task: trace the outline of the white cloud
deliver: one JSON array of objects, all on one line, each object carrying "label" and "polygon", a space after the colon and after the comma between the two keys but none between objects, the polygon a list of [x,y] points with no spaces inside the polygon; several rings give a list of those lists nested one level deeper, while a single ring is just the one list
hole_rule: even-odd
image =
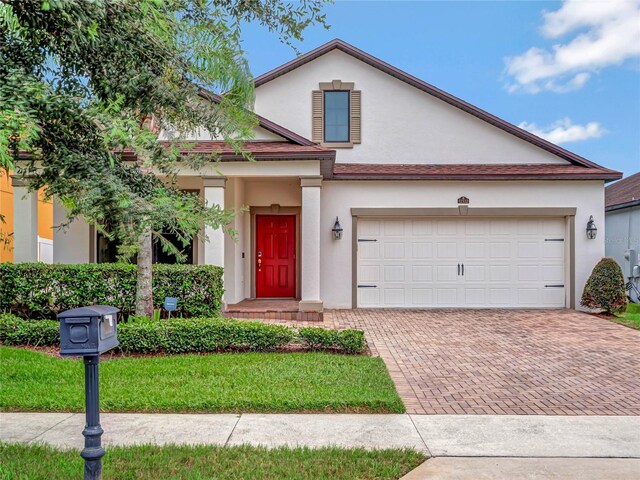
[{"label": "white cloud", "polygon": [[555,144],[559,144],[586,140],[592,138],[598,138],[608,132],[597,122],[590,122],[584,125],[573,124],[569,117],[557,121],[546,127],[539,127],[534,123],[522,122],[517,126],[532,133]]},{"label": "white cloud", "polygon": [[578,89],[585,85],[593,73],[603,68],[621,64],[628,59],[640,56],[640,0],[565,0],[562,6],[556,11],[544,13],[544,22],[540,30],[545,37],[556,39],[575,31],[575,36],[562,43],[554,44],[550,50],[533,47],[518,56],[506,58],[506,71],[516,81],[506,86],[509,92],[523,90],[530,93],[536,93],[546,90],[563,93]]}]

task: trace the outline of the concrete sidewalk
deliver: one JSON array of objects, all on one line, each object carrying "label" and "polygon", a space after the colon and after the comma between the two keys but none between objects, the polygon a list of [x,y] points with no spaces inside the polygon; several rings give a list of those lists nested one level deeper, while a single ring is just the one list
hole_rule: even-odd
[{"label": "concrete sidewalk", "polygon": [[[640,417],[600,416],[532,416],[422,415],[296,414],[113,414],[101,414],[101,421],[104,431],[103,445],[162,444],[262,445],[273,447],[284,445],[318,447],[330,445],[373,449],[394,448],[413,448],[435,457],[541,457],[640,458]],[[63,413],[0,413],[0,441],[9,442],[45,443],[64,448],[82,449],[83,443],[84,414]]]}]

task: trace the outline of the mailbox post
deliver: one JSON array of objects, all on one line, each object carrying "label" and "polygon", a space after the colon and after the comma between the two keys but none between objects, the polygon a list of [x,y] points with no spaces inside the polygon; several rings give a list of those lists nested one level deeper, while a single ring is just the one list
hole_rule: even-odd
[{"label": "mailbox post", "polygon": [[65,356],[83,356],[85,368],[85,391],[86,423],[83,433],[85,440],[85,445],[81,455],[85,460],[84,475],[84,480],[100,480],[102,471],[101,458],[106,454],[101,445],[101,438],[103,431],[100,424],[99,413],[99,355],[118,346],[117,333],[117,315],[120,309],[110,306],[98,305],[73,309],[63,312],[58,315],[60,322],[60,355]]}]

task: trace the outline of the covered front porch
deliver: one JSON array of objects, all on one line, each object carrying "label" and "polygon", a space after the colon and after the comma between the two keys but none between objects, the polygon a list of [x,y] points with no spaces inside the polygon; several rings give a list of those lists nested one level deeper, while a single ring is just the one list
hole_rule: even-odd
[{"label": "covered front porch", "polygon": [[259,314],[262,318],[268,313],[273,318],[287,320],[315,320],[320,318],[323,307],[320,291],[320,273],[321,197],[322,175],[307,175],[266,177],[227,175],[180,179],[184,183],[201,181],[203,196],[209,204],[216,204],[237,211],[228,232],[206,228],[204,234],[206,241],[198,242],[195,263],[223,266],[225,286],[224,303],[228,315],[252,318]]}]

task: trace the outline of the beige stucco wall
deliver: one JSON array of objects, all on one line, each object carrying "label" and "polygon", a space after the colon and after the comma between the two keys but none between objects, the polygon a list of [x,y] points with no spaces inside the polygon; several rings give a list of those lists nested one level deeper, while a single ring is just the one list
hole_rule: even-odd
[{"label": "beige stucco wall", "polygon": [[[327,308],[352,308],[352,274],[351,257],[352,241],[351,208],[457,207],[457,199],[462,196],[470,198],[470,207],[575,207],[575,254],[576,262],[574,291],[577,305],[586,281],[593,267],[604,254],[604,232],[600,232],[596,240],[587,240],[585,230],[589,216],[593,215],[597,225],[604,225],[604,204],[603,185],[601,181],[581,182],[560,181],[538,182],[521,181],[507,182],[400,182],[388,181],[366,182],[350,182],[334,181],[324,183],[322,191],[321,224],[321,294]],[[337,215],[344,229],[343,238],[338,241],[332,240],[331,229]],[[567,271],[566,280],[570,279]]]},{"label": "beige stucco wall", "polygon": [[370,66],[338,50],[334,51],[256,88],[255,112],[307,138],[311,138],[311,93],[320,83],[337,79],[348,82],[355,82],[355,89],[362,91],[362,143],[351,149],[338,149],[337,162],[354,163],[452,163],[456,164],[501,163],[565,163],[561,159],[480,120]]}]

